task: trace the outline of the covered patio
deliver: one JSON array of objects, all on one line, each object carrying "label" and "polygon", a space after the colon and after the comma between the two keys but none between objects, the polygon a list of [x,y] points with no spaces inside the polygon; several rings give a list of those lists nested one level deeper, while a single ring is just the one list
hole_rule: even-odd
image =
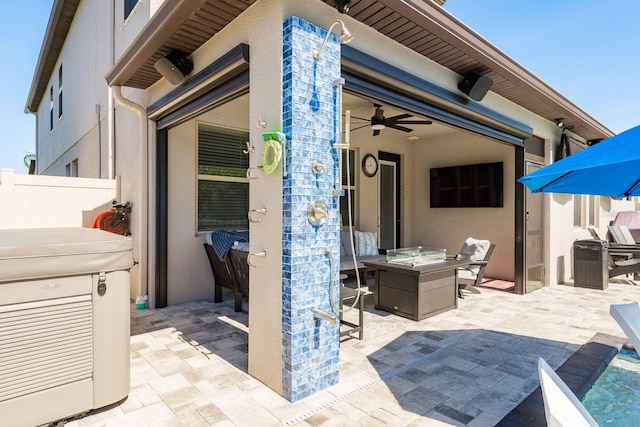
[{"label": "covered patio", "polygon": [[484,288],[481,294],[460,300],[459,308],[418,322],[375,311],[372,301],[367,301],[365,340],[343,337],[340,347],[340,380],[338,384],[298,402],[290,403],[247,373],[248,317],[246,311],[234,312],[232,297],[219,304],[206,301],[174,305],[163,309],[132,311],[131,340],[131,391],[126,401],[69,423],[69,426],[134,425],[253,425],[273,426],[278,425],[460,425],[489,426],[496,425],[538,387],[537,358],[544,357],[555,370],[597,334],[611,335],[614,341],[624,342],[624,335],[609,314],[610,304],[640,300],[640,283],[624,279],[612,280],[607,290],[575,288],[570,284],[552,286],[524,296]]}]

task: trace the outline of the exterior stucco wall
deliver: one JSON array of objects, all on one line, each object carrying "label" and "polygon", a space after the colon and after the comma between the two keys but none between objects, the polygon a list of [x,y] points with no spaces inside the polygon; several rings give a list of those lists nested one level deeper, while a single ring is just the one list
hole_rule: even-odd
[{"label": "exterior stucco wall", "polygon": [[[379,150],[401,155],[402,246],[414,246],[418,245],[447,248],[447,254],[456,254],[467,237],[488,239],[497,245],[487,270],[487,276],[510,280],[514,278],[514,220],[515,182],[513,178],[515,169],[514,148],[474,134],[451,128],[445,128],[430,138],[411,141],[388,132],[372,138],[368,130],[365,136],[362,132],[352,133],[351,145],[356,151],[356,168],[358,201],[357,228],[367,231],[376,231],[378,226],[378,177],[369,178],[364,175],[359,162],[365,154],[372,153],[377,156]],[[436,167],[488,162],[504,162],[505,185],[504,190],[504,208],[431,209],[429,201],[429,168]]]},{"label": "exterior stucco wall", "polygon": [[[248,96],[229,103],[222,107],[208,112],[169,130],[168,135],[168,169],[169,173],[168,186],[169,199],[168,208],[169,225],[167,230],[169,251],[168,268],[168,304],[177,304],[190,301],[205,300],[212,300],[214,295],[213,276],[202,246],[204,242],[204,233],[197,231],[197,172],[196,168],[197,156],[197,133],[198,123],[249,131]],[[180,247],[179,251],[171,250]]]},{"label": "exterior stucco wall", "polygon": [[163,3],[165,0],[152,0],[148,1],[138,1],[126,19],[124,17],[124,1],[113,1],[113,47],[116,59],[120,57],[127,49],[150,19],[157,8],[159,3]]},{"label": "exterior stucco wall", "polygon": [[[37,108],[37,173],[51,175],[65,175],[65,165],[78,158],[80,177],[108,177],[109,105],[109,91],[104,77],[111,67],[115,58],[119,57],[129,46],[149,19],[158,2],[139,2],[127,20],[123,16],[123,2],[107,2],[96,0],[85,0],[80,2],[54,71],[48,82],[47,89]],[[61,64],[63,68],[63,116],[58,119],[58,70]],[[49,90],[52,86],[54,91],[54,110],[53,131],[50,131],[49,108]],[[129,162],[135,164],[138,158],[131,158]]]},{"label": "exterior stucco wall", "polygon": [[[513,280],[515,257],[514,253],[515,243],[514,218],[515,206],[515,151],[514,147],[483,138],[471,133],[457,131],[446,135],[441,135],[423,143],[414,143],[412,177],[414,183],[413,202],[412,243],[447,248],[447,254],[456,255],[467,237],[489,240],[497,245],[484,275],[495,278]],[[503,208],[430,208],[429,169],[433,167],[439,167],[492,162],[504,162]]]},{"label": "exterior stucco wall", "polygon": [[[282,173],[277,171],[270,175],[261,173],[261,179],[250,181],[250,208],[255,209],[266,207],[268,213],[259,224],[250,224],[251,252],[265,251],[269,256],[268,260],[259,259],[259,269],[252,268],[250,273],[249,323],[252,327],[249,336],[249,372],[276,391],[282,394],[282,259]],[[249,159],[250,167],[261,165],[260,153],[264,144],[261,137],[261,132],[282,130],[282,25],[284,19],[280,2],[276,0],[265,0],[255,4],[208,42],[191,55],[195,74],[240,43],[247,43],[250,47],[251,67],[250,77],[251,93],[248,111],[243,111],[233,119],[233,124],[239,119],[246,120],[246,127],[250,134],[250,142],[257,149]],[[192,146],[191,164],[184,170],[172,170],[174,161],[186,160],[181,153],[180,159],[170,159],[170,178],[175,185],[170,191],[169,198],[170,210],[178,209],[171,198],[192,194],[190,200],[183,200],[188,212],[187,219],[171,225],[169,241],[182,242],[180,251],[173,252],[169,264],[169,288],[178,289],[185,273],[193,282],[188,287],[188,294],[175,293],[171,299],[185,301],[192,296],[207,297],[212,290],[211,274],[202,245],[205,239],[204,233],[194,233],[194,227],[183,228],[184,221],[194,218],[195,201],[195,132],[189,142]],[[151,103],[174,88],[170,83],[163,78],[145,92]],[[187,271],[195,263],[202,264],[204,269],[198,277]],[[169,133],[169,147],[173,150],[172,145],[180,129]],[[266,128],[256,128],[258,116],[268,124]],[[121,129],[119,124],[119,132],[136,132],[135,127]],[[197,120],[216,120],[206,114]],[[176,180],[174,174],[182,173],[187,176]],[[150,138],[153,147],[155,137],[152,132]]]},{"label": "exterior stucco wall", "polygon": [[[249,322],[250,326],[249,343],[249,373],[268,385],[278,393],[283,394],[282,289],[282,206],[283,184],[281,168],[270,174],[262,173],[261,178],[250,182],[250,209],[266,208],[268,212],[259,224],[250,223],[251,252],[266,251],[268,257],[259,261],[259,268],[251,268],[250,277]],[[282,130],[282,115],[283,23],[285,19],[280,2],[276,0],[267,0],[253,5],[243,15],[236,26],[230,26],[236,35],[241,35],[241,40],[234,40],[234,45],[246,40],[250,47],[250,86],[251,90],[249,120],[251,132],[250,136],[252,145],[256,147],[256,154],[249,157],[250,167],[262,165],[260,156],[264,143],[261,137],[261,132]],[[256,128],[259,117],[267,123],[266,128]]]},{"label": "exterior stucco wall", "polygon": [[[101,28],[96,25],[98,14],[106,13],[107,5],[96,1],[83,1],[79,6],[58,60],[37,111],[37,132],[39,139],[37,146],[37,163],[38,173],[65,176],[65,165],[77,158],[79,159],[79,172],[86,177],[98,177],[97,128],[96,104],[106,105],[107,95],[106,91],[101,92],[99,87],[106,88],[106,84],[96,70],[98,63],[98,53],[106,47],[107,37],[97,37]],[[63,115],[59,119],[58,84],[58,71],[61,64],[63,69]],[[49,91],[53,86],[54,109],[53,122],[53,130],[50,132]]]},{"label": "exterior stucco wall", "polygon": [[[549,261],[545,263],[551,284],[562,283],[573,280],[573,256],[572,245],[575,240],[592,238],[587,228],[574,227],[573,221],[574,203],[574,196],[566,194],[551,194],[546,196],[551,202],[550,216],[552,220],[547,232],[553,235],[549,249]],[[607,226],[615,219],[617,212],[638,210],[635,202],[624,200],[616,200],[606,197],[598,197],[599,201],[594,227],[602,238],[607,236]]]},{"label": "exterior stucco wall", "polygon": [[[258,114],[270,124],[280,119],[273,116],[272,109],[263,108],[273,99],[274,93],[262,83],[272,78],[267,76],[274,70],[262,65],[278,59],[270,50],[275,48],[265,37],[275,20],[282,20],[294,14],[326,28],[337,18],[343,19],[354,36],[352,46],[420,77],[456,92],[460,76],[383,37],[372,29],[346,16],[338,14],[334,9],[323,3],[269,0],[256,3],[245,13],[192,55],[195,74],[225,52],[242,42],[250,44],[252,68],[251,78],[253,99],[250,117],[257,120]],[[420,226],[424,213],[415,206],[417,200],[407,194],[425,198],[426,191],[420,189],[423,183],[419,170],[413,171],[414,165],[419,164],[421,168],[426,167],[424,159],[433,157],[433,153],[420,153],[419,143],[410,144],[405,142],[389,148],[386,141],[378,147],[367,145],[366,149],[359,149],[358,161],[365,152],[374,152],[379,149],[400,154],[403,158],[411,153],[413,161],[403,163],[405,187],[403,220],[406,226],[403,230],[403,242],[417,243],[421,240],[440,244],[446,247],[450,253],[457,251],[464,236],[453,236],[448,240],[425,233],[414,236],[413,226]],[[573,227],[569,227],[572,233],[566,233],[565,222],[572,220],[572,202],[559,204],[548,198],[549,204],[547,219],[548,229],[546,236],[549,242],[545,258],[551,283],[556,283],[553,263],[564,249],[555,249],[570,247],[574,239]],[[535,135],[547,141],[547,159],[553,158],[553,147],[560,137],[560,130],[552,123],[491,92],[482,100],[483,105],[532,127]],[[513,213],[500,215],[501,224],[499,235],[495,239],[498,245],[488,274],[505,278],[513,278]],[[363,229],[376,229],[378,220],[372,217],[371,211],[361,207],[370,206],[372,191],[376,182],[361,175],[359,179],[360,192],[359,227]],[[151,103],[173,88],[163,78],[146,92]],[[472,230],[482,222],[482,217],[469,216],[468,212],[460,215],[459,221],[465,221]],[[513,154],[509,153],[499,155],[507,158],[506,185],[515,186],[508,178],[513,175]],[[477,162],[474,154],[465,159],[457,158],[456,163]],[[499,151],[510,150],[492,141],[487,146]],[[470,141],[476,137],[459,132],[457,137]],[[267,97],[255,96],[258,92],[269,93]],[[500,210],[505,213],[511,208],[506,206]],[[570,263],[570,254],[565,254],[565,260]],[[514,199],[505,197],[508,204]],[[260,71],[256,71],[256,64],[260,64]],[[353,141],[353,146],[358,147],[357,141]],[[258,54],[263,59],[258,61]]]},{"label": "exterior stucco wall", "polygon": [[[147,217],[148,205],[152,211],[155,205],[152,192],[148,193],[146,187],[148,170],[154,170],[153,156],[148,156],[147,152],[153,150],[145,148],[147,141],[143,142],[140,130],[141,121],[135,113],[121,106],[114,106],[114,117],[117,124],[114,134],[114,173],[121,181],[121,201],[132,201],[132,211],[130,215],[130,226],[134,243],[134,257],[139,263],[135,265],[130,272],[131,284],[130,297],[134,298],[138,295],[146,295],[145,283],[147,254],[153,251],[153,242],[148,243],[144,238],[145,228],[151,226]],[[123,90],[124,96],[141,105],[145,105],[144,93],[138,90]],[[143,125],[147,125],[146,120]]]},{"label": "exterior stucco wall", "polygon": [[[66,165],[78,159],[78,176],[94,178],[109,178],[109,152],[110,130],[114,125],[110,118],[110,93],[104,77],[111,67],[115,58],[119,57],[149,19],[150,2],[139,2],[135,12],[125,26],[123,19],[123,2],[105,2],[97,0],[85,0],[80,2],[53,73],[49,78],[47,89],[37,108],[37,136],[36,149],[38,174],[65,176]],[[130,217],[134,243],[134,258],[139,261],[144,258],[142,254],[141,229],[147,221],[141,217],[141,211],[147,200],[140,186],[144,184],[140,177],[141,165],[148,161],[142,160],[139,128],[141,124],[134,114],[119,107],[114,107],[117,126],[113,139],[114,175],[121,178],[121,198],[133,202],[134,209]],[[136,264],[131,271],[131,297],[141,292],[141,266]],[[58,70],[61,63],[63,68],[63,115],[58,119]],[[53,131],[49,130],[49,89],[52,85],[54,90],[54,108]],[[144,92],[123,90],[125,95],[144,105]],[[113,38],[121,42],[114,48]]]}]

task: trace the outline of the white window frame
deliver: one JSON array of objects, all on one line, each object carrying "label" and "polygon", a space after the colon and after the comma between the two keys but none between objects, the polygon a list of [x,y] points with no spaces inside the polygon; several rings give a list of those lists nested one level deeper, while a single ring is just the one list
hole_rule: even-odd
[{"label": "white window frame", "polygon": [[[353,156],[353,167],[350,171],[354,178],[349,187],[345,182],[342,182],[342,190],[344,190],[344,195],[340,197],[340,199],[345,198],[344,204],[347,203],[346,199],[348,191],[353,191],[352,201],[351,199],[352,207],[353,225],[355,230],[358,223],[358,194],[357,187],[358,189],[357,180],[359,175],[358,170],[359,163],[357,161],[359,152],[355,149],[349,148],[342,151],[347,151],[347,160],[350,154]],[[348,227],[348,217],[342,217],[342,211],[340,208],[340,212],[343,228]],[[340,158],[340,165],[343,171],[346,173],[346,165],[342,162],[342,158]],[[342,174],[340,178],[342,181]]]},{"label": "white window frame", "polygon": [[575,194],[573,197],[574,208],[573,219],[573,224],[574,228],[580,228],[585,229],[591,227],[599,228],[599,216],[600,196]]}]

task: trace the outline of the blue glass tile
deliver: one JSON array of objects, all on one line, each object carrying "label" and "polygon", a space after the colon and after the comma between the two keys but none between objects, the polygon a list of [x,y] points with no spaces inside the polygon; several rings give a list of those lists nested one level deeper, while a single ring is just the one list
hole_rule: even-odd
[{"label": "blue glass tile", "polygon": [[[314,319],[313,312],[316,307],[331,312],[328,289],[338,290],[337,267],[331,268],[329,258],[323,250],[327,245],[339,255],[339,200],[331,195],[337,175],[338,156],[331,146],[336,137],[335,127],[337,123],[336,91],[332,83],[340,74],[340,49],[337,35],[332,34],[319,62],[314,59],[312,53],[323,40],[327,30],[294,16],[283,24],[283,122],[289,145],[285,155],[289,165],[287,177],[283,181],[282,253],[283,387],[285,397],[293,401],[306,397],[337,382],[339,327]],[[328,224],[323,227],[312,227],[306,218],[309,202],[322,199],[330,208]],[[328,174],[317,176],[312,173],[311,165],[315,159],[322,161],[328,169]]]}]

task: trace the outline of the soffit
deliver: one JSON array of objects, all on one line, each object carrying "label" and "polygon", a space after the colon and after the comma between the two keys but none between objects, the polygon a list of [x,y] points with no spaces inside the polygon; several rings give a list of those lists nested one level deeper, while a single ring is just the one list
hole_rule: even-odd
[{"label": "soffit", "polygon": [[[434,2],[427,0],[354,0],[350,9],[348,15],[360,21],[418,53],[463,76],[470,72],[482,74],[494,80],[491,91],[551,121],[557,118],[563,118],[566,125],[573,127],[573,132],[588,140],[607,138],[613,135],[612,132],[565,97],[458,20],[444,9]],[[335,0],[322,0],[328,4],[333,5]]]},{"label": "soffit", "polygon": [[[426,57],[461,75],[474,71],[487,76],[494,81],[491,91],[498,94],[551,121],[561,117],[568,126],[573,126],[573,132],[587,140],[606,138],[613,135],[611,131],[559,93],[455,18],[441,7],[442,0],[353,0],[348,15]],[[146,89],[161,78],[152,65],[172,49],[178,49],[190,54],[207,41],[257,0],[166,0],[161,7],[131,46],[118,61],[106,77],[109,84]],[[321,0],[333,7],[336,0]]]},{"label": "soffit", "polygon": [[156,82],[162,77],[154,68],[154,64],[172,50],[177,49],[189,55],[214,36],[257,0],[166,0],[134,41],[106,76],[107,82],[111,85],[127,86],[143,89],[147,88]]}]

